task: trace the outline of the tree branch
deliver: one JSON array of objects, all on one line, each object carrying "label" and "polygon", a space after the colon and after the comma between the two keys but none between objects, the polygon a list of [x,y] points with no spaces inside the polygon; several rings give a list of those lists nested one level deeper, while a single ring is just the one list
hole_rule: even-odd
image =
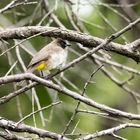
[{"label": "tree branch", "polygon": [[1,137],[7,140],[32,140],[32,138],[26,138],[19,136],[16,135],[11,133],[8,133],[0,131],[0,137]]},{"label": "tree branch", "polygon": [[[72,41],[78,42],[87,47],[96,47],[105,41],[103,39],[89,35],[88,34],[75,31],[66,29],[58,28],[54,27],[38,26],[28,26],[26,27],[9,28],[0,30],[0,38],[3,39],[24,39],[36,34],[42,33],[43,36],[58,37]],[[131,58],[137,62],[140,62],[140,56],[138,52],[136,52],[134,48],[138,48],[140,44],[140,39],[137,40],[129,44],[125,45],[120,44],[111,42],[103,48],[108,51],[112,51],[123,55]],[[130,27],[134,26],[136,24],[129,24],[131,25],[126,31],[130,29]],[[125,29],[124,27],[123,31]]]},{"label": "tree branch", "polygon": [[[20,124],[17,125],[17,123],[3,118],[1,116],[0,118],[0,127],[6,129],[11,130],[15,132],[26,132],[36,134],[40,137],[46,137],[54,139],[60,139],[61,137],[61,135],[56,133],[41,129],[37,128],[27,125],[23,124],[24,123]],[[68,140],[68,138],[64,137],[63,138],[64,140]]]},{"label": "tree branch", "polygon": [[[140,120],[140,115],[136,114],[129,113],[115,109],[112,108],[102,104],[100,104],[91,99],[84,97],[75,92],[68,89],[64,87],[60,86],[57,85],[47,80],[41,78],[31,73],[27,73],[23,74],[12,75],[5,77],[1,77],[0,80],[0,84],[1,84],[17,81],[28,79],[29,80],[33,80],[43,85],[58,91],[59,92],[71,97],[76,100],[78,100],[88,105],[99,109],[99,110],[107,112],[109,114],[122,117],[133,120],[133,119],[138,120]],[[0,100],[4,100],[2,99],[0,99]]]},{"label": "tree branch", "polygon": [[122,124],[118,126],[108,129],[97,132],[93,134],[90,134],[82,138],[79,138],[79,140],[89,140],[94,138],[99,137],[106,135],[112,135],[112,133],[119,131],[119,130],[127,128],[127,127],[140,128],[140,124],[126,123],[127,124]]}]

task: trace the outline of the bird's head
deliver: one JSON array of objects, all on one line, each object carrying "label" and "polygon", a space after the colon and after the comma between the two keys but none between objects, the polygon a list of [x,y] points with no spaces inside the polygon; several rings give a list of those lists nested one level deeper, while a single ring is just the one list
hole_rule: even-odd
[{"label": "bird's head", "polygon": [[66,48],[67,46],[71,46],[67,41],[60,38],[58,38],[57,40],[58,46],[59,44],[62,48]]}]

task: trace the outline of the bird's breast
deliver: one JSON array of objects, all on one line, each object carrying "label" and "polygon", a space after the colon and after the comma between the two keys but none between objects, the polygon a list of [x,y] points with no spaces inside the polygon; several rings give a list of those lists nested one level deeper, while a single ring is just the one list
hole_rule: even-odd
[{"label": "bird's breast", "polygon": [[53,69],[58,68],[66,62],[67,56],[67,51],[65,50],[62,51],[53,53],[50,57],[50,59],[47,65],[49,69]]}]

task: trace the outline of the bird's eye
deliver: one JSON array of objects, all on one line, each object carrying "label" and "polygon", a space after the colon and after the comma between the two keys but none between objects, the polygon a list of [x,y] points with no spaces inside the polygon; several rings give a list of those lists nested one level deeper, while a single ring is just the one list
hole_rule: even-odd
[{"label": "bird's eye", "polygon": [[64,42],[62,43],[66,45],[67,43],[65,41],[61,41]]}]

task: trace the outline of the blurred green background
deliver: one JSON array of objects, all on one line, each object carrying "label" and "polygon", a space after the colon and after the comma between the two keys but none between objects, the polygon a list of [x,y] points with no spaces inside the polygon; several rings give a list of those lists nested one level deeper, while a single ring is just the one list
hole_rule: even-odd
[{"label": "blurred green background", "polygon": [[[70,14],[78,28],[83,28],[80,30],[88,34],[101,38],[105,38],[123,28],[140,15],[140,4],[138,0],[132,0],[129,7],[129,1],[126,0],[126,7],[117,6],[122,4],[120,0],[114,0],[116,1],[108,0],[97,1],[89,0],[81,0],[73,1],[73,5],[66,0],[60,0],[57,2],[54,0],[49,0],[49,10],[52,10],[55,15],[65,27],[72,30],[76,30],[70,21],[67,15]],[[132,96],[119,87],[108,78],[102,71],[98,71],[91,80],[95,83],[92,83],[88,86],[85,95],[99,103],[105,104],[113,108],[114,108],[133,113],[137,113],[137,105]],[[34,88],[41,107],[46,106],[57,100],[61,100],[63,103],[43,111],[43,115],[46,123],[45,129],[55,132],[60,133],[63,131],[66,125],[75,109],[78,102],[62,94],[58,94],[56,91],[46,88],[41,85],[39,85]],[[24,26],[35,26],[39,25],[57,27],[59,26],[52,20],[51,16],[46,16],[47,12],[44,8],[41,0],[36,0],[37,4],[24,5],[13,8],[0,14],[0,28],[8,28]],[[25,93],[0,106],[0,116],[1,116],[14,121],[19,121],[20,119],[33,111],[39,109],[35,99],[33,106],[33,98],[32,89]],[[84,113],[78,113],[67,132],[70,135],[77,124],[74,134],[80,134],[94,133],[101,130],[117,126],[119,122],[104,118],[97,115],[92,115]],[[89,59],[86,59],[68,70],[64,71],[64,76],[69,82],[61,78],[61,81],[67,88],[78,92],[82,91],[85,83],[92,73],[98,66]],[[23,47],[19,47],[19,51],[21,56],[26,67],[32,58],[31,54],[34,54],[46,44],[50,42],[52,38],[37,36],[22,43]],[[10,74],[22,73],[23,69],[18,60],[17,56],[16,49],[13,49],[4,55],[0,56],[0,76],[3,77],[17,60],[17,63]],[[115,40],[115,42],[123,44],[131,42],[139,38],[140,25],[138,25],[134,28]],[[118,54],[104,51],[104,53],[110,56],[111,60],[133,68],[139,70],[139,65],[129,58],[127,58]],[[115,133],[129,140],[140,140],[140,129],[128,128]],[[123,70],[104,64],[108,71],[115,75],[118,80],[125,80],[132,75],[131,74]],[[78,57],[75,53],[84,54],[78,47],[76,43],[72,42],[72,46],[69,50],[67,63]],[[14,83],[5,85],[1,85],[0,90],[0,95],[1,97],[10,93],[17,89]],[[134,79],[128,85],[128,87],[135,91],[139,92],[140,88],[139,83],[139,77],[137,74]],[[1,53],[15,44],[15,40],[6,40],[5,42],[1,41]],[[35,117],[37,127],[43,128],[42,126],[40,114],[38,112]],[[80,108],[95,111],[100,111],[96,109],[82,104],[81,103]],[[125,12],[126,8],[131,9],[136,15],[131,17]],[[0,8],[5,7],[11,0],[0,1]],[[26,124],[35,125],[32,116],[25,121]],[[103,140],[111,140],[116,139],[111,136],[106,136],[96,139]],[[57,80],[61,77],[57,75]],[[102,55],[97,53],[99,56],[103,57]],[[25,48],[29,51],[28,52],[24,50]],[[133,123],[137,121],[129,121]],[[76,137],[69,137],[75,139]],[[19,42],[22,40],[16,40]],[[123,120],[128,122],[128,120]]]}]

